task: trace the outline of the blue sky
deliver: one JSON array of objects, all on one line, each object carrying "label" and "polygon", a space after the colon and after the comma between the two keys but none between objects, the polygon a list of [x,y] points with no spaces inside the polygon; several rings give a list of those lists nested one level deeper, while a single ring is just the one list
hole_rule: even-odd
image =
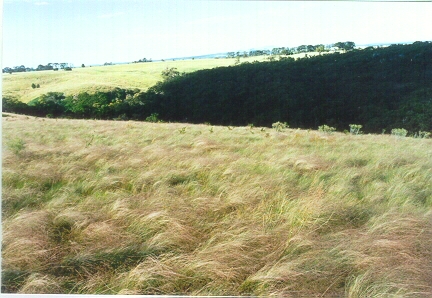
[{"label": "blue sky", "polygon": [[102,64],[106,62],[124,62],[147,58],[158,59],[207,54],[267,47],[298,46],[304,44],[328,44],[340,41],[353,41],[358,45],[372,43],[390,43],[432,40],[432,2],[392,2],[316,1],[248,1],[148,0],[3,0],[3,55],[2,67],[23,65],[31,67],[52,62],[67,62],[79,66],[83,64]]}]

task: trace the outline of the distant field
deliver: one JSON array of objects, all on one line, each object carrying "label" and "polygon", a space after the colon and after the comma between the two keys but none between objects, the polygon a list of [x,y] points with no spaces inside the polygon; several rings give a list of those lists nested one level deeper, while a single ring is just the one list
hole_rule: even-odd
[{"label": "distant field", "polygon": [[[116,87],[133,89],[137,88],[145,90],[161,80],[161,73],[164,69],[173,67],[177,68],[180,72],[191,72],[202,69],[207,69],[224,66],[234,65],[236,59],[229,59],[221,58],[219,59],[207,59],[185,60],[131,64],[121,65],[74,68],[73,71],[43,71],[24,73],[3,74],[3,96],[12,96],[26,102],[38,97],[42,94],[50,92],[62,92],[68,95],[86,91],[89,92],[102,91],[106,91]],[[268,58],[265,56],[255,57],[241,58],[240,62],[264,61]],[[291,56],[295,58],[304,57],[305,53]],[[32,83],[40,85],[40,88],[32,89]],[[314,53],[308,53],[308,55],[314,55]]]}]

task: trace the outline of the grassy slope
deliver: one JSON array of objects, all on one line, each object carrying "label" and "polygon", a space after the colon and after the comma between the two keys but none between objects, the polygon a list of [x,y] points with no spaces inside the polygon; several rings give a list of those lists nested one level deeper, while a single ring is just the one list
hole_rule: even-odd
[{"label": "grassy slope", "polygon": [[431,295],[432,257],[432,140],[375,135],[354,136],[340,134],[326,135],[315,131],[287,130],[281,132],[240,127],[233,128],[198,125],[29,118],[24,116],[3,117],[3,281],[6,290],[24,293],[184,294],[205,295],[253,294],[258,295],[375,297],[393,295],[415,297]]},{"label": "grassy slope", "polygon": [[[207,69],[222,66],[234,65],[236,59],[197,59],[195,60],[185,60],[145,63],[80,68],[76,68],[69,72],[61,71],[56,72],[52,71],[44,71],[24,73],[3,74],[3,96],[12,96],[26,102],[38,97],[42,94],[50,92],[63,92],[68,95],[86,91],[91,92],[102,90],[109,90],[115,87],[146,90],[162,79],[161,72],[166,68],[176,67],[180,72],[190,72],[202,69]],[[241,58],[241,62],[258,60],[262,61],[267,58],[265,56],[257,57]],[[31,84],[40,84],[40,88],[32,89]],[[293,58],[303,57],[304,54],[292,55]],[[314,53],[308,53],[310,56]]]}]

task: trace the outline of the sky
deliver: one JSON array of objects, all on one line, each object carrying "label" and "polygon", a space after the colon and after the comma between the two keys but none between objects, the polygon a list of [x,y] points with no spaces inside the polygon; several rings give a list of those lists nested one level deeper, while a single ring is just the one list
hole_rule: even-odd
[{"label": "sky", "polygon": [[432,40],[432,2],[314,1],[283,1],[151,0],[3,0],[2,68],[23,65],[34,68],[41,64],[67,62],[76,66],[108,63],[129,62],[145,58],[153,60],[260,49],[271,47],[295,47],[301,45],[332,44],[339,41],[352,41],[359,45],[375,43],[397,43]]}]

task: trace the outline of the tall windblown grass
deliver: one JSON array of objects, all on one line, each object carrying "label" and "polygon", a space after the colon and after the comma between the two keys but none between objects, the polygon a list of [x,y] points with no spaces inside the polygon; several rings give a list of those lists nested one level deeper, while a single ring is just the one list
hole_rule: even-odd
[{"label": "tall windblown grass", "polygon": [[[214,127],[212,132],[204,125],[48,119],[20,116],[3,117],[3,199],[2,288],[4,292],[29,293],[158,294],[221,295],[253,295],[379,297],[426,297],[431,295],[432,257],[432,139],[398,138],[382,135],[351,135],[287,129],[281,131],[244,127]],[[16,150],[17,140],[25,145]]]}]

